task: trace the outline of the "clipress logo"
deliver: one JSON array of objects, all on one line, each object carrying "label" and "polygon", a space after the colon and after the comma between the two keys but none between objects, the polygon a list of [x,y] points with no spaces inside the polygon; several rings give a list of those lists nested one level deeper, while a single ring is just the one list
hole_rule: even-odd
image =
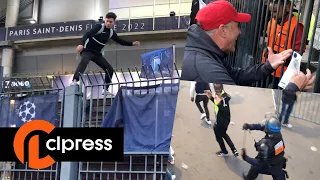
[{"label": "clipress logo", "polygon": [[58,135],[56,139],[49,139],[46,143],[46,148],[51,151],[61,151],[61,153],[66,153],[66,151],[79,150],[82,148],[87,151],[95,150],[99,151],[103,150],[107,150],[108,151],[112,149],[112,141],[111,139],[107,139],[103,140],[102,139],[98,139],[94,141],[90,139],[84,139],[86,140],[80,139],[74,139],[76,140],[68,139],[61,139],[60,135],[59,137]]},{"label": "clipress logo", "polygon": [[[14,150],[15,153],[19,161],[23,163],[25,162],[25,141],[30,133],[34,131],[39,130],[43,131],[49,134],[54,130],[55,126],[50,123],[46,121],[38,120],[34,120],[23,125],[17,132],[15,136],[13,144]],[[39,135],[36,135],[31,137],[29,141],[27,146],[28,148],[28,162],[30,168],[39,169],[46,168],[50,166],[55,163],[55,160],[49,155],[48,155],[43,158],[39,158]]]},{"label": "clipress logo", "polygon": [[43,169],[49,167],[58,161],[121,161],[123,158],[123,128],[57,128],[52,124],[43,120],[34,120],[24,124],[18,129],[13,139],[13,150],[17,159],[22,163],[28,162],[28,167],[35,169]]}]

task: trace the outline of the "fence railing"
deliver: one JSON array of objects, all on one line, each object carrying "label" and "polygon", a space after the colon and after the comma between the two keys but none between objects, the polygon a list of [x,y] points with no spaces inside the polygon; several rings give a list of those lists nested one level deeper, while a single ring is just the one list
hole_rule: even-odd
[{"label": "fence railing", "polygon": [[[293,49],[303,56],[300,69],[305,72],[308,67],[313,73],[319,74],[320,68],[318,68],[319,54],[317,47],[319,43],[317,37],[319,36],[316,30],[318,20],[320,3],[314,3],[314,0],[306,1],[303,4],[302,1],[291,3],[293,1],[285,1],[288,8],[278,8],[284,5],[275,6],[274,0],[261,0],[257,1],[243,0],[244,1],[233,0],[229,1],[235,6],[238,11],[243,11],[252,15],[252,18],[250,22],[241,24],[241,28],[242,34],[238,40],[237,45],[237,51],[229,57],[234,64],[234,66],[245,67],[249,65],[260,64],[266,59],[265,54],[266,47],[268,46],[273,47],[274,52],[280,52],[286,49]],[[253,85],[255,87],[278,89],[278,84],[280,79],[285,71],[285,67],[290,63],[287,63],[279,68],[279,74],[274,73],[264,80]],[[320,92],[320,77],[318,77],[315,84],[314,92]],[[271,26],[272,19],[277,19],[277,26]],[[315,20],[311,22],[311,17]],[[281,32],[281,36],[276,35]],[[315,12],[311,10],[315,8]],[[270,34],[276,34],[273,36]]]},{"label": "fence railing", "polygon": [[[180,74],[174,63],[174,68],[167,68],[170,73],[163,73],[167,67],[159,67],[160,76],[155,79],[150,77],[142,78],[141,74],[145,72],[145,68],[137,69],[130,69],[126,72],[121,71],[114,74],[111,83],[105,84],[104,73],[101,72],[81,74],[79,85],[71,84],[72,76],[68,75],[58,75],[46,77],[19,77],[20,78],[11,77],[10,81],[15,81],[9,86],[5,87],[0,97],[9,96],[28,96],[34,94],[45,94],[51,91],[57,91],[60,93],[59,106],[59,117],[60,127],[99,127],[114,101],[114,97],[121,86],[140,87],[151,86],[157,84],[179,84]],[[27,164],[23,164],[16,162],[1,162],[0,169],[1,179],[10,179],[14,180],[27,179],[59,179],[63,180],[76,179],[83,179],[87,180],[100,179],[120,179],[131,180],[142,179],[147,180],[151,179],[158,180],[166,179],[168,156],[169,152],[154,152],[150,153],[140,152],[125,152],[124,161],[120,162],[59,162],[46,169],[38,170],[28,168]],[[102,93],[105,86],[109,85],[109,90],[113,95]],[[28,82],[32,85],[25,87],[17,87],[14,85],[24,85],[18,82]],[[51,84],[51,90],[47,89]],[[4,79],[5,82],[10,79]]]},{"label": "fence railing", "polygon": [[[296,104],[295,102],[294,107],[290,116],[299,120],[302,120],[318,124],[320,124],[320,118],[319,114],[320,108],[320,94],[314,93],[307,93],[303,92],[303,93],[298,94]],[[283,108],[282,107],[283,103],[282,102],[283,91],[278,90],[274,90],[274,98],[276,105],[276,112],[279,116]]]},{"label": "fence railing", "polygon": [[[52,87],[51,83],[55,82],[58,83],[63,84],[58,76],[52,76],[51,80],[46,77],[36,76],[21,76],[19,77],[12,77],[9,79],[8,77],[4,77],[0,85],[2,85],[2,92],[0,92],[0,99],[4,97],[17,97],[37,95],[42,95],[57,92],[63,95],[65,91],[65,87]],[[52,179],[58,180],[60,175],[60,169],[61,163],[57,162],[48,168],[39,170],[33,169],[28,168],[28,163],[24,164],[17,162],[0,162],[0,179],[16,180],[25,179]],[[64,108],[64,95],[58,105],[58,126],[62,128],[62,123]],[[15,102],[9,102],[14,106],[13,109],[15,109]],[[0,111],[0,116],[5,112]],[[6,121],[6,119],[1,119],[1,121]],[[10,110],[9,108],[7,114]]]}]

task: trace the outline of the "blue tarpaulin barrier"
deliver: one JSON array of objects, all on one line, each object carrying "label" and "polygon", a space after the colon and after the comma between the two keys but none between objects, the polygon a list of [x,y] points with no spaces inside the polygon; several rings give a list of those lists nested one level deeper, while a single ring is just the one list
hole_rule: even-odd
[{"label": "blue tarpaulin barrier", "polygon": [[157,153],[161,152],[165,153],[169,152],[176,106],[179,87],[179,83],[175,84],[162,84],[145,87],[121,87],[118,92],[109,111],[103,121],[101,127],[124,127],[124,152],[129,153],[136,152],[153,153]]}]

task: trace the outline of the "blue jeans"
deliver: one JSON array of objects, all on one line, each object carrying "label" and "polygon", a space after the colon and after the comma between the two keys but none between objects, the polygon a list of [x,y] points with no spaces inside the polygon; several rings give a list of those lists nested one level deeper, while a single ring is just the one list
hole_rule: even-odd
[{"label": "blue jeans", "polygon": [[172,180],[172,176],[171,172],[167,169],[166,174],[166,180]]},{"label": "blue jeans", "polygon": [[294,103],[290,104],[283,103],[282,105],[282,109],[279,117],[279,121],[282,122],[283,115],[284,116],[285,116],[284,120],[284,124],[288,124],[289,118],[294,106]]}]

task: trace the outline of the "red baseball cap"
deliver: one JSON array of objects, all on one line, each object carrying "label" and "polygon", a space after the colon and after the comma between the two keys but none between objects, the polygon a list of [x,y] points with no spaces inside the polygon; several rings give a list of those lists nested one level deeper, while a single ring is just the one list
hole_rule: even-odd
[{"label": "red baseball cap", "polygon": [[199,22],[203,30],[211,30],[217,28],[221,25],[223,24],[224,25],[229,23],[233,21],[236,22],[242,22],[240,23],[249,22],[251,19],[251,15],[246,13],[238,13],[231,3],[225,0],[219,0],[210,3],[206,6],[199,10],[197,14],[195,19]]}]

